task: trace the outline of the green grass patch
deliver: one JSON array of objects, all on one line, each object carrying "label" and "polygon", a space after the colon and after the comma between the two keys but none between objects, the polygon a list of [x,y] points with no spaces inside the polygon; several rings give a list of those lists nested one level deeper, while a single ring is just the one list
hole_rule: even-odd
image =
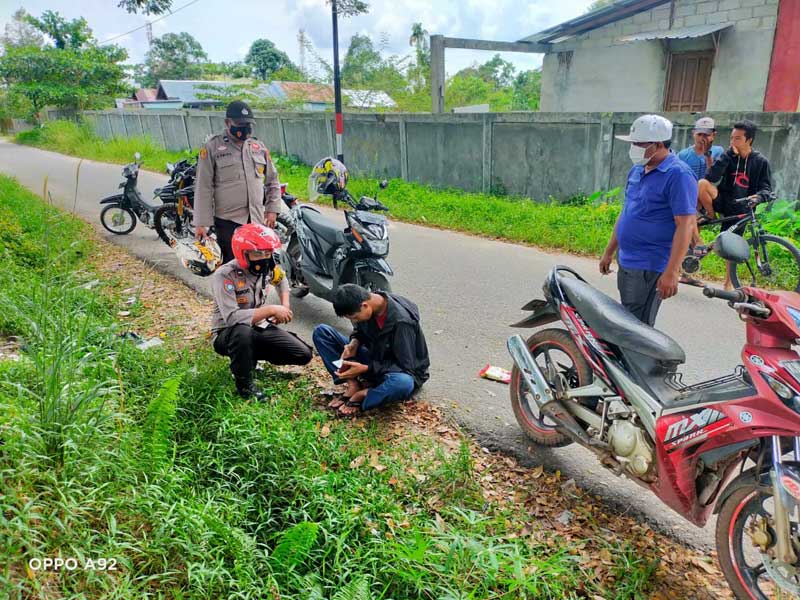
[{"label": "green grass patch", "polygon": [[[602,542],[617,559],[600,579],[581,555],[584,546],[543,531],[535,542],[516,534],[531,518],[521,506],[497,504],[484,499],[467,441],[450,452],[436,439],[421,434],[388,444],[379,420],[360,427],[334,420],[312,403],[316,390],[311,381],[270,370],[261,377],[273,403],[251,404],[235,398],[227,361],[215,355],[205,341],[188,348],[166,345],[143,353],[118,335],[123,330],[114,317],[126,294],[104,282],[99,290],[85,284],[98,277],[83,259],[94,250],[87,225],[44,204],[9,178],[0,177],[0,220],[20,237],[17,245],[3,246],[4,268],[1,272],[3,333],[22,337],[22,359],[0,364],[0,597],[129,598],[251,598],[255,599],[446,598],[570,599],[598,595],[608,598],[644,598],[654,585],[656,557],[636,556],[621,542]],[[75,558],[79,568],[54,572],[28,570],[30,558]],[[114,571],[97,568],[100,559],[113,561]]]}]

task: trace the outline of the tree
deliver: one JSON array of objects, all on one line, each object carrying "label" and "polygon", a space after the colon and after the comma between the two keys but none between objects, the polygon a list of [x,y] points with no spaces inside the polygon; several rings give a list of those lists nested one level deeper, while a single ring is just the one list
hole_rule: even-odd
[{"label": "tree", "polygon": [[355,87],[366,87],[384,65],[380,52],[376,50],[370,37],[365,35],[356,34],[351,39],[344,61],[344,65],[341,71],[341,78],[344,85]]},{"label": "tree", "polygon": [[128,57],[126,51],[116,46],[99,47],[93,44],[80,48],[36,47],[32,46],[9,48],[0,60],[0,76],[8,87],[9,97],[18,103],[24,99],[32,113],[37,113],[47,105],[79,109],[99,108],[113,101],[114,96],[126,90],[125,79],[125,70],[120,63]]},{"label": "tree", "polygon": [[[337,14],[344,17],[354,16],[368,12],[369,7],[368,3],[361,0],[337,0]],[[327,0],[327,4],[331,5],[331,0]]]},{"label": "tree", "polygon": [[44,38],[40,31],[27,21],[28,14],[24,8],[19,8],[12,16],[12,20],[5,25],[4,33],[0,38],[0,45],[4,48],[9,48],[27,46],[41,47],[44,43]]},{"label": "tree", "polygon": [[502,59],[498,53],[494,57],[482,65],[478,67],[477,72],[478,76],[494,86],[495,89],[506,88],[511,86],[514,80],[515,68],[511,63]]},{"label": "tree", "polygon": [[287,54],[278,49],[272,41],[265,39],[257,39],[252,44],[245,59],[245,63],[249,65],[258,79],[265,80],[270,79],[272,74],[276,71],[293,65]]},{"label": "tree", "polygon": [[118,4],[119,7],[124,8],[130,13],[136,13],[140,10],[145,14],[161,14],[170,10],[172,4],[172,0],[121,0]]},{"label": "tree", "polygon": [[526,71],[519,73],[514,81],[511,108],[513,110],[518,110],[535,111],[539,110],[539,106],[541,94],[541,69],[533,69],[535,70]]},{"label": "tree", "polygon": [[28,14],[25,18],[26,22],[51,38],[57,49],[79,49],[92,39],[92,32],[84,18],[67,21],[57,12],[46,10],[38,19]]},{"label": "tree", "polygon": [[595,11],[610,5],[614,4],[616,0],[595,0],[586,10],[587,13]]},{"label": "tree", "polygon": [[201,63],[202,73],[204,79],[218,80],[231,79],[244,79],[249,78],[252,74],[251,68],[246,64],[242,62],[221,62],[217,63],[211,62]]},{"label": "tree", "polygon": [[202,76],[203,71],[202,62],[208,59],[199,42],[185,31],[178,34],[168,33],[154,40],[151,48],[146,55],[144,69],[137,69],[137,79],[143,87],[155,87],[160,79],[196,79]]}]

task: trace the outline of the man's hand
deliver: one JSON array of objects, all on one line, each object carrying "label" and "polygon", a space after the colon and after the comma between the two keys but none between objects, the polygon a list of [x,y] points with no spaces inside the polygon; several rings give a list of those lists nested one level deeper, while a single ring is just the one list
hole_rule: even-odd
[{"label": "man's hand", "polygon": [[199,241],[202,241],[203,239],[208,237],[207,228],[202,226],[196,226],[195,229],[195,239]]},{"label": "man's hand", "polygon": [[357,353],[358,346],[358,342],[356,340],[352,340],[350,343],[346,344],[340,358],[344,361],[345,360],[355,357]]},{"label": "man's hand", "polygon": [[276,224],[277,220],[277,213],[273,212],[269,212],[265,214],[265,222],[266,226],[270,228],[274,228]]},{"label": "man's hand", "polygon": [[342,379],[352,379],[360,376],[366,373],[369,368],[368,366],[357,362],[349,361],[344,361],[341,368],[336,373],[337,376]]},{"label": "man's hand", "polygon": [[679,274],[676,272],[664,272],[659,278],[657,282],[657,290],[663,301],[677,294],[679,279]]},{"label": "man's hand", "polygon": [[611,264],[613,260],[613,254],[606,252],[602,257],[599,264],[599,269],[601,274],[606,275],[612,272],[611,268]]},{"label": "man's hand", "polygon": [[292,320],[293,316],[292,311],[288,308],[284,306],[280,305],[274,305],[271,317],[277,323],[283,324],[288,323]]}]

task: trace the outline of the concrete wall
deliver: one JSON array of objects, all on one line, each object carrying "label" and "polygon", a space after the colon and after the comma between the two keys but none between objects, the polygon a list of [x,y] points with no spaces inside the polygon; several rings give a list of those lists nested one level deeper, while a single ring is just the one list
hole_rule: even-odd
[{"label": "concrete wall", "polygon": [[[668,53],[714,48],[711,36],[687,40],[620,42],[621,37],[640,33],[663,32],[669,29],[669,4],[651,9],[554,45],[554,52],[545,56],[543,65],[541,111],[626,111],[653,112],[663,109]],[[711,24],[732,24],[732,28],[721,31],[718,55],[712,71],[707,107],[711,111],[762,111],[777,18],[778,0],[677,0],[672,29]]]},{"label": "concrete wall", "polygon": [[[452,186],[471,191],[501,191],[540,200],[550,197],[560,198],[623,185],[631,166],[627,144],[614,139],[614,135],[626,133],[638,113],[501,113],[479,114],[345,114],[344,154],[349,169],[355,174],[386,178],[399,178],[440,186]],[[103,138],[128,135],[139,128],[123,124],[141,122],[142,130],[172,149],[196,148],[209,134],[222,132],[223,118],[220,112],[178,111],[155,113],[148,111],[125,112],[110,111],[86,113],[85,117]],[[744,117],[754,120],[759,127],[755,146],[771,160],[777,192],[784,198],[800,198],[800,113],[744,113],[710,112],[720,131],[718,141],[725,147],[731,124]],[[331,113],[280,113],[263,113],[256,116],[256,132],[272,151],[294,155],[310,165],[333,152],[334,125]],[[691,128],[697,115],[675,113],[666,115],[676,124],[673,140],[675,150],[691,145]]]}]

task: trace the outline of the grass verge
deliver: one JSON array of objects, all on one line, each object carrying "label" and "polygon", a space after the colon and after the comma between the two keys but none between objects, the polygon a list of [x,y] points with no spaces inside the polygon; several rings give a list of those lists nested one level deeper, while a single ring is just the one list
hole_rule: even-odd
[{"label": "grass verge", "polygon": [[[0,273],[3,307],[0,332],[20,338],[20,360],[0,360],[0,598],[281,598],[285,599],[410,598],[570,598],[725,597],[718,572],[705,556],[682,548],[632,520],[605,512],[599,503],[556,474],[521,468],[511,460],[483,452],[426,405],[403,405],[376,417],[342,423],[319,409],[315,371],[268,370],[260,376],[273,402],[253,405],[234,398],[226,361],[216,356],[198,331],[205,331],[209,305],[179,283],[147,270],[142,264],[94,235],[90,227],[44,204],[9,178],[0,177],[0,231],[12,231],[18,244],[1,245],[6,267]],[[164,345],[142,352],[128,338],[127,332],[164,336]],[[39,570],[30,559],[74,559],[74,568]]]}]

